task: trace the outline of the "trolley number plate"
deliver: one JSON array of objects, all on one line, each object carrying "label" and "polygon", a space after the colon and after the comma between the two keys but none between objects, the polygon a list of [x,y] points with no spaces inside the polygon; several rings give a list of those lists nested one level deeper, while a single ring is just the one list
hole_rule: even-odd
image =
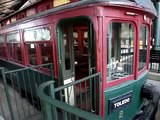
[{"label": "trolley number plate", "polygon": [[130,91],[130,92],[123,95],[109,100],[109,113],[113,112],[115,110],[119,109],[128,105],[131,103],[132,93],[132,91]]}]

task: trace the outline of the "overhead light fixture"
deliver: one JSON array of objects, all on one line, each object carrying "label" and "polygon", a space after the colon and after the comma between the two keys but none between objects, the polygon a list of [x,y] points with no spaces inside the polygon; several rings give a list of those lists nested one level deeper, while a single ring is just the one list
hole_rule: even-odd
[{"label": "overhead light fixture", "polygon": [[124,14],[131,16],[138,16],[138,14],[133,12],[127,12]]}]

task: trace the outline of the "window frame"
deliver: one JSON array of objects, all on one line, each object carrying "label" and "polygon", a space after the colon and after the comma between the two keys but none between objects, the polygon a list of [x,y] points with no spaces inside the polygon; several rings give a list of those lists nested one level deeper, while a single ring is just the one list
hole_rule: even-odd
[{"label": "window frame", "polygon": [[[151,56],[149,56],[150,54],[150,39],[149,39],[151,36],[151,29],[149,24],[145,23],[141,22],[143,23],[140,23],[139,28],[140,32],[141,32],[140,28],[141,30],[141,26],[146,26],[148,29],[148,36],[147,41],[148,45],[147,43],[147,49],[146,58],[147,58],[145,66],[142,68],[144,69],[138,70],[138,76],[139,76],[144,72],[149,69],[149,62],[150,62],[148,58]],[[138,56],[140,53],[139,42],[140,36],[139,34],[138,43]],[[137,59],[138,64],[138,68],[136,69],[139,69],[139,55],[138,57],[138,61]]]},{"label": "window frame", "polygon": [[[2,53],[2,57],[1,55],[0,58],[7,59],[6,45],[5,37],[4,34],[0,34],[1,38],[2,36],[3,38],[5,40],[0,42],[0,48],[1,46],[0,51]],[[2,48],[2,49],[1,50],[1,48]]]},{"label": "window frame", "polygon": [[[24,45],[26,53],[26,61],[27,59],[26,64],[29,66],[36,66],[32,64],[30,64],[29,59],[29,55],[28,51],[27,44],[34,44],[35,46],[36,61],[36,65],[44,64],[42,62],[41,55],[40,44],[51,44],[52,48],[52,63],[54,59],[53,58],[53,51],[52,36],[52,29],[51,25],[43,25],[41,26],[34,27],[30,28],[27,28],[23,30],[23,35]],[[42,28],[49,28],[50,32],[50,40],[40,41],[36,40],[28,41],[25,40],[25,34],[24,36],[25,32],[25,31],[29,30],[27,31],[32,30],[41,29]]]},{"label": "window frame", "polygon": [[[45,25],[43,26],[34,27],[30,28],[27,28],[23,30],[23,38],[24,36],[23,40],[24,38],[24,43],[28,42],[26,43],[33,42],[44,42],[51,41],[52,37],[52,29],[50,25]],[[32,41],[25,40],[25,31],[29,31],[38,29],[42,29],[40,28],[49,28],[50,32],[50,40],[44,40],[46,41],[38,40],[30,40]]]},{"label": "window frame", "polygon": [[[23,62],[23,55],[21,41],[20,31],[18,29],[17,31],[13,31],[8,33],[6,33],[6,38],[5,36],[6,40],[6,44],[8,52],[8,60],[18,63],[22,64]],[[19,41],[8,41],[7,36],[11,34],[15,34],[16,32],[19,36]],[[21,58],[21,62],[18,58],[17,51],[15,51],[19,48],[16,46],[20,46]],[[11,53],[10,48],[14,51],[11,51],[14,53]],[[13,58],[12,55],[11,54],[13,54]]]},{"label": "window frame", "polygon": [[[138,35],[137,30],[138,32],[137,28],[138,30],[137,26],[137,22],[136,24],[134,20],[133,21],[126,19],[128,20],[118,19],[109,19],[109,21],[108,19],[106,23],[107,27],[106,25],[106,30],[105,30],[107,35],[106,36],[106,40],[105,38],[106,42],[106,46],[108,46],[107,39],[109,34],[108,33],[108,29],[111,23],[128,23],[132,25],[133,26],[134,34],[134,43],[133,58],[133,64],[135,64],[137,60],[136,56],[137,50],[137,46],[136,48],[137,42],[137,37]],[[107,65],[106,67],[106,85],[109,86],[113,86],[120,83],[127,81],[134,80],[136,76],[137,73],[136,72],[137,67],[135,66],[133,66],[133,73],[130,75],[126,77],[114,80],[108,80],[108,76],[107,75],[108,71],[107,70]],[[106,62],[106,66],[108,61],[108,47],[106,47],[106,58],[105,56]]]}]

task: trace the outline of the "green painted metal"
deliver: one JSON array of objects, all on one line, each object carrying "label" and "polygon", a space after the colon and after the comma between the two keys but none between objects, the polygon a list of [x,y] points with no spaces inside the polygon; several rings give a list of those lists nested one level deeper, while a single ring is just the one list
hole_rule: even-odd
[{"label": "green painted metal", "polygon": [[[94,98],[90,101],[94,101],[93,104],[94,109],[96,109],[97,106],[98,108],[97,112],[98,110],[99,112],[99,100],[98,102],[98,106],[96,102],[97,102],[97,98],[99,98],[99,93],[95,93],[98,91],[100,91],[100,87],[97,91],[96,86],[96,84],[100,84],[100,73],[97,73],[93,75],[87,77],[73,82],[57,88],[54,88],[53,82],[47,82],[46,86],[43,89],[45,88],[46,90],[47,86],[48,86],[52,92],[51,96],[47,96],[49,97],[53,99],[54,99],[54,97],[55,93],[59,92],[61,97],[60,96],[60,100],[56,99],[57,100],[62,103],[66,104],[68,106],[72,109],[72,106],[75,109],[76,108],[81,110],[82,108],[82,100],[84,97],[85,96],[89,96],[89,93],[88,93],[83,96],[84,93],[80,93],[81,100],[80,101],[80,106],[78,107],[79,106],[75,104],[75,105],[70,106],[70,102],[66,103],[65,102],[62,96],[61,96],[64,91],[62,90],[65,90],[71,87],[71,86],[75,86],[80,85],[80,90],[82,90],[82,88],[81,88],[83,84],[81,83],[84,83],[91,80],[94,81],[98,81],[96,82],[98,83],[94,82],[95,84],[94,83],[95,90],[93,91],[94,95],[92,98]],[[69,110],[69,111],[65,109],[65,105],[63,108],[63,109],[60,107],[56,105],[54,105],[51,103],[50,103],[53,108],[54,108],[53,111],[53,116],[56,120],[60,120],[59,119],[57,108],[60,108],[61,112],[62,110],[62,115],[64,120],[69,120],[67,119],[71,120],[74,119],[85,118],[79,114],[78,117],[75,113],[75,111]],[[42,92],[42,91],[38,90],[42,88],[38,88],[37,92],[39,93],[37,94],[42,94],[38,92]],[[44,99],[40,97],[44,103],[44,105],[47,101],[44,100]],[[87,119],[90,120],[89,115]],[[44,91],[43,90],[44,94],[46,94],[48,93],[44,93],[46,92]],[[67,97],[68,95],[69,91],[68,93],[67,91]],[[47,117],[46,115],[46,119],[48,120]],[[83,107],[83,111],[85,110]],[[85,101],[87,101],[86,99],[88,98],[86,98]],[[90,97],[92,95],[91,93]],[[55,100],[51,101],[54,102],[54,101]],[[87,108],[86,105],[85,108]],[[43,110],[46,111],[46,109]],[[94,78],[96,79],[91,79]],[[85,92],[87,92],[86,90]],[[51,116],[50,114],[49,116]],[[50,86],[51,85],[53,86]]]},{"label": "green painted metal", "polygon": [[11,117],[12,120],[16,120],[14,118],[13,109],[11,103],[10,94],[9,96],[9,92],[8,89],[9,91],[8,86],[5,75],[5,71],[6,70],[2,69],[2,77],[4,85],[5,92],[6,96],[9,109]]},{"label": "green painted metal", "polygon": [[14,70],[23,68],[25,67],[19,64],[16,64],[12,62],[6,61],[2,59],[0,59],[0,67],[4,67],[6,69],[12,71],[10,70]]},{"label": "green painted metal", "polygon": [[[155,4],[156,8],[158,15],[157,13],[157,18],[155,22],[155,28],[154,26],[155,31],[154,38],[155,38],[154,45],[160,45],[160,32],[159,34],[160,28],[160,1],[158,1],[155,3],[156,5]],[[156,47],[155,49],[157,49]]]},{"label": "green painted metal", "polygon": [[[102,117],[96,115],[89,112],[87,112],[83,110],[69,105],[59,100],[55,99],[50,96],[49,96],[46,94],[44,89],[45,89],[51,85],[52,83],[53,85],[53,81],[50,81],[46,82],[40,85],[37,90],[37,93],[40,98],[43,102],[44,103],[50,104],[50,106],[54,106],[54,107],[58,108],[64,112],[61,113],[64,113],[64,118],[62,119],[67,120],[68,120],[68,116],[69,116],[69,120],[72,120],[72,117],[74,117],[74,119],[77,119],[82,118],[88,120],[104,120],[104,118],[100,118]],[[56,89],[52,92],[57,91],[58,91],[65,88],[70,86],[71,85],[72,85],[74,84],[70,83],[70,85],[67,85],[63,86],[59,88],[54,88]],[[45,108],[44,111],[47,111]],[[81,80],[81,83],[83,80],[85,79]],[[76,83],[78,82],[76,81],[75,81]],[[51,115],[50,115],[48,116],[53,116]],[[74,114],[76,116],[73,116]],[[50,120],[48,119],[47,119],[45,120]],[[58,119],[56,120],[61,120],[59,119]]]},{"label": "green painted metal", "polygon": [[[138,80],[132,80],[123,84],[110,88],[105,91],[105,98],[106,104],[105,102],[106,107],[105,105],[106,111],[106,116],[104,116],[108,119],[106,120],[132,120],[133,118],[141,108],[144,102],[144,99],[141,97],[140,92],[141,94],[141,89],[144,83],[147,79],[147,73],[143,74],[141,77],[140,76]],[[111,113],[109,113],[109,100],[125,94],[126,93],[131,92],[129,91],[133,91],[133,94],[131,99],[131,103],[127,106],[120,109],[116,110]]]},{"label": "green painted metal", "polygon": [[[62,33],[61,32],[62,30],[60,28],[60,23],[57,27],[57,31],[56,29],[57,33],[57,39],[58,43],[57,41],[58,46],[57,44],[58,48],[58,57],[59,63],[58,61],[59,67],[59,72],[60,74],[59,73],[60,80],[64,79],[63,78],[63,68],[62,57],[61,53],[62,55],[62,49],[61,48],[62,42],[61,37]],[[64,81],[60,81],[61,86],[63,83],[63,82]]]},{"label": "green painted metal", "polygon": [[3,109],[1,98],[0,99],[0,116],[1,116],[5,119],[6,119],[5,116],[4,107]]},{"label": "green painted metal", "polygon": [[[2,80],[6,96],[6,98],[9,110],[10,116],[12,120],[19,120],[28,119],[34,115],[42,113],[34,108],[38,108],[36,109],[41,110],[41,105],[40,100],[37,95],[36,92],[37,87],[41,84],[52,79],[54,80],[53,64],[51,63],[47,63],[49,64],[44,64],[42,65],[24,68],[14,70],[10,71],[6,70],[5,68],[1,69]],[[22,99],[20,98],[24,98],[27,100],[25,101]],[[45,107],[48,109],[50,108],[46,105]],[[3,115],[7,114],[5,110]],[[56,86],[57,84],[57,80],[55,84]],[[47,89],[46,92],[49,92]],[[31,106],[32,103],[32,108]],[[12,94],[11,92],[12,90]]]},{"label": "green painted metal", "polygon": [[[10,79],[7,81],[10,82],[16,86],[19,86],[21,89],[21,91],[26,91],[32,94],[30,95],[32,96],[36,96],[36,92],[35,92],[38,85],[44,82],[53,78],[52,75],[54,74],[52,73],[53,71],[50,70],[53,70],[54,69],[50,69],[54,66],[51,64],[44,64],[46,65],[42,65],[30,67],[18,69],[17,70],[7,71],[5,72],[6,78]],[[43,72],[47,72],[46,68],[47,69],[49,70],[48,71],[50,71],[52,72],[50,72],[51,75],[46,74]],[[48,68],[47,67],[48,67],[50,68]]]},{"label": "green painted metal", "polygon": [[[72,104],[72,106],[74,106],[82,109],[87,111],[91,111],[96,114],[99,114],[100,108],[99,110],[100,99],[99,95],[100,89],[100,73],[96,73],[96,74],[91,75],[87,77],[83,78],[79,80],[77,80],[71,83],[66,84],[66,85],[61,86],[57,88],[55,88],[54,92],[56,93],[60,92],[60,96],[64,96],[64,94],[61,94],[65,91],[63,90],[67,90],[67,100],[69,105],[71,105],[70,100],[69,101],[70,92],[68,91],[72,90],[69,88],[71,87],[75,88],[74,91],[75,105]],[[60,101],[64,101],[62,97],[60,97]],[[87,86],[87,82],[90,86],[88,89]],[[79,97],[79,99],[76,98],[77,94]],[[77,90],[76,87],[79,86],[78,88],[78,92]],[[83,85],[84,87],[84,88],[82,87]],[[89,100],[89,104],[88,102]]]},{"label": "green painted metal", "polygon": [[85,81],[86,80],[87,80],[96,76],[100,76],[100,73],[96,73],[96,74],[91,75],[87,77],[83,78],[79,80],[77,80],[73,82],[59,87],[55,88],[54,92],[55,91],[56,92],[64,89],[71,86]]}]

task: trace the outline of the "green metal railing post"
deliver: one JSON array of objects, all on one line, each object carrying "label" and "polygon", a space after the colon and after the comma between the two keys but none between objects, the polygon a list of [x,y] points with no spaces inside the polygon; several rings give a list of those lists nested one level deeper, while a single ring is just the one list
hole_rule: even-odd
[{"label": "green metal railing post", "polygon": [[[51,98],[55,99],[55,94],[54,83],[55,83],[54,80],[52,84],[50,84],[50,92]],[[53,114],[53,120],[57,120],[58,118],[57,114],[56,107],[55,108],[52,104]]]},{"label": "green metal railing post", "polygon": [[[83,109],[76,107],[70,105],[62,101],[55,98],[55,93],[65,89],[71,86],[76,85],[83,82],[91,77],[98,77],[98,79],[100,78],[100,74],[98,73],[93,75],[92,75],[89,77],[84,78],[78,81],[73,82],[57,88],[54,88],[54,81],[48,81],[40,85],[37,90],[37,93],[39,97],[43,102],[45,105],[44,111],[46,112],[46,120],[56,120],[61,120],[61,117],[63,117],[63,120],[71,120],[73,117],[76,120],[80,119],[93,120],[105,120],[102,117],[87,111],[84,111]],[[61,112],[65,111],[64,112],[63,116],[55,117],[53,119],[53,115],[56,113],[51,114],[52,106],[56,109],[59,109],[63,111]],[[46,92],[45,89],[49,87],[51,91],[51,94],[49,95],[44,92]],[[56,111],[57,113],[57,110]]]},{"label": "green metal railing post", "polygon": [[160,73],[160,63],[159,61],[158,68],[158,73]]},{"label": "green metal railing post", "polygon": [[14,117],[13,111],[11,103],[10,95],[9,94],[8,87],[6,79],[5,71],[3,67],[2,72],[2,77],[4,85],[5,92],[6,96],[9,109],[11,117],[12,120],[15,120]]},{"label": "green metal railing post", "polygon": [[53,120],[52,113],[51,105],[49,103],[45,102],[44,101],[44,105],[45,111],[44,111],[46,115],[46,120]]},{"label": "green metal railing post", "polygon": [[1,98],[0,100],[0,110],[2,114],[2,116],[5,120],[6,119],[5,116],[5,114],[3,108]]},{"label": "green metal railing post", "polygon": [[50,65],[51,78],[53,81],[54,79],[54,74],[53,71],[54,73],[53,69],[53,65]]}]

